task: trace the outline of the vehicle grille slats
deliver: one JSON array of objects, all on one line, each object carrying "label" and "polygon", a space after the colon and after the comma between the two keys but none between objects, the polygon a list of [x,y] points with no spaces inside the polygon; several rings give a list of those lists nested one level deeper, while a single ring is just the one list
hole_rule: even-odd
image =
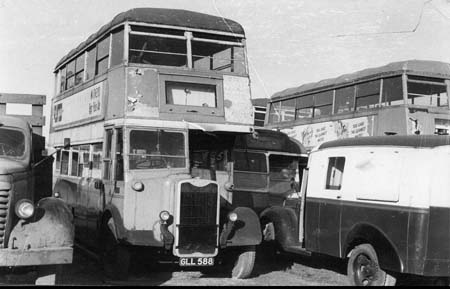
[{"label": "vehicle grille slats", "polygon": [[2,190],[0,190],[0,248],[2,248],[5,246],[4,241],[4,239],[8,214],[9,205],[10,197],[10,191]]},{"label": "vehicle grille slats", "polygon": [[181,185],[180,200],[180,222],[178,226],[179,233],[178,248],[179,252],[183,254],[201,253],[206,254],[210,254],[215,251],[217,244],[218,224],[217,215],[218,191],[217,184],[211,183],[203,187],[197,187],[190,183],[186,182]]}]

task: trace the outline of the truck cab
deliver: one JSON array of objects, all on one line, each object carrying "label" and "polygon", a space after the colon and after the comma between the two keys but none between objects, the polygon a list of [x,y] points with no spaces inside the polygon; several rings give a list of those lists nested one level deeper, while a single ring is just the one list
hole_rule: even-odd
[{"label": "truck cab", "polygon": [[63,201],[52,196],[52,167],[53,157],[41,154],[45,148],[45,138],[34,132],[31,124],[20,116],[14,116],[0,115],[0,267],[26,267],[38,272],[37,284],[55,284],[57,276],[56,274],[62,264],[71,264],[73,254],[73,239],[74,235],[72,215],[69,209]]}]

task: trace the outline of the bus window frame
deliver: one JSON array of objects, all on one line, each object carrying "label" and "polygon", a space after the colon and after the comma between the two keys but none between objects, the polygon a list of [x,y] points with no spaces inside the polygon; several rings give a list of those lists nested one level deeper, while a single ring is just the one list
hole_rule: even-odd
[{"label": "bus window frame", "polygon": [[[191,113],[215,116],[224,116],[224,96],[223,79],[220,77],[202,77],[202,75],[194,75],[190,76],[184,75],[175,75],[168,73],[160,72],[159,77],[159,84],[161,93],[160,98],[160,112],[165,113]],[[215,85],[216,89],[216,107],[207,107],[188,105],[167,104],[166,82],[188,83],[196,84]]]}]

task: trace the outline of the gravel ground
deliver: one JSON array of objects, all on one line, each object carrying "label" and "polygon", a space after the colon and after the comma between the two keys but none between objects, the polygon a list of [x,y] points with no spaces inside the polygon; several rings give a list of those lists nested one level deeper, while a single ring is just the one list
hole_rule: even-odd
[{"label": "gravel ground", "polygon": [[[346,264],[340,260],[325,256],[278,255],[275,259],[270,260],[258,252],[254,272],[250,278],[242,280],[231,279],[223,273],[205,275],[194,269],[190,271],[182,271],[177,265],[163,264],[151,269],[141,264],[137,263],[131,268],[129,281],[123,282],[103,281],[101,267],[97,260],[76,247],[73,263],[64,267],[62,279],[62,285],[125,286],[251,286],[342,286],[347,285],[346,270]],[[34,272],[23,272],[15,269],[13,273],[11,271],[0,273],[0,284],[7,285],[28,285],[33,284]],[[430,285],[429,281],[416,277],[409,276],[398,281],[398,285],[420,286]]]}]

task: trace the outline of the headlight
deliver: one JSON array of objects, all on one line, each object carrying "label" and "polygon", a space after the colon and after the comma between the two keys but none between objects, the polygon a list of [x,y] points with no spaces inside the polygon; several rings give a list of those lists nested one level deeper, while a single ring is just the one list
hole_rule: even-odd
[{"label": "headlight", "polygon": [[142,182],[138,181],[134,183],[133,182],[132,189],[139,192],[144,190],[144,184]]},{"label": "headlight", "polygon": [[20,218],[25,219],[27,219],[34,215],[34,211],[35,209],[33,204],[30,200],[24,199],[22,199],[16,203],[15,210],[16,215]]},{"label": "headlight", "polygon": [[235,222],[238,218],[237,214],[233,212],[228,215],[228,219],[232,222]]},{"label": "headlight", "polygon": [[170,216],[170,213],[167,211],[161,211],[159,215],[159,216],[162,221],[166,221],[169,220]]}]

